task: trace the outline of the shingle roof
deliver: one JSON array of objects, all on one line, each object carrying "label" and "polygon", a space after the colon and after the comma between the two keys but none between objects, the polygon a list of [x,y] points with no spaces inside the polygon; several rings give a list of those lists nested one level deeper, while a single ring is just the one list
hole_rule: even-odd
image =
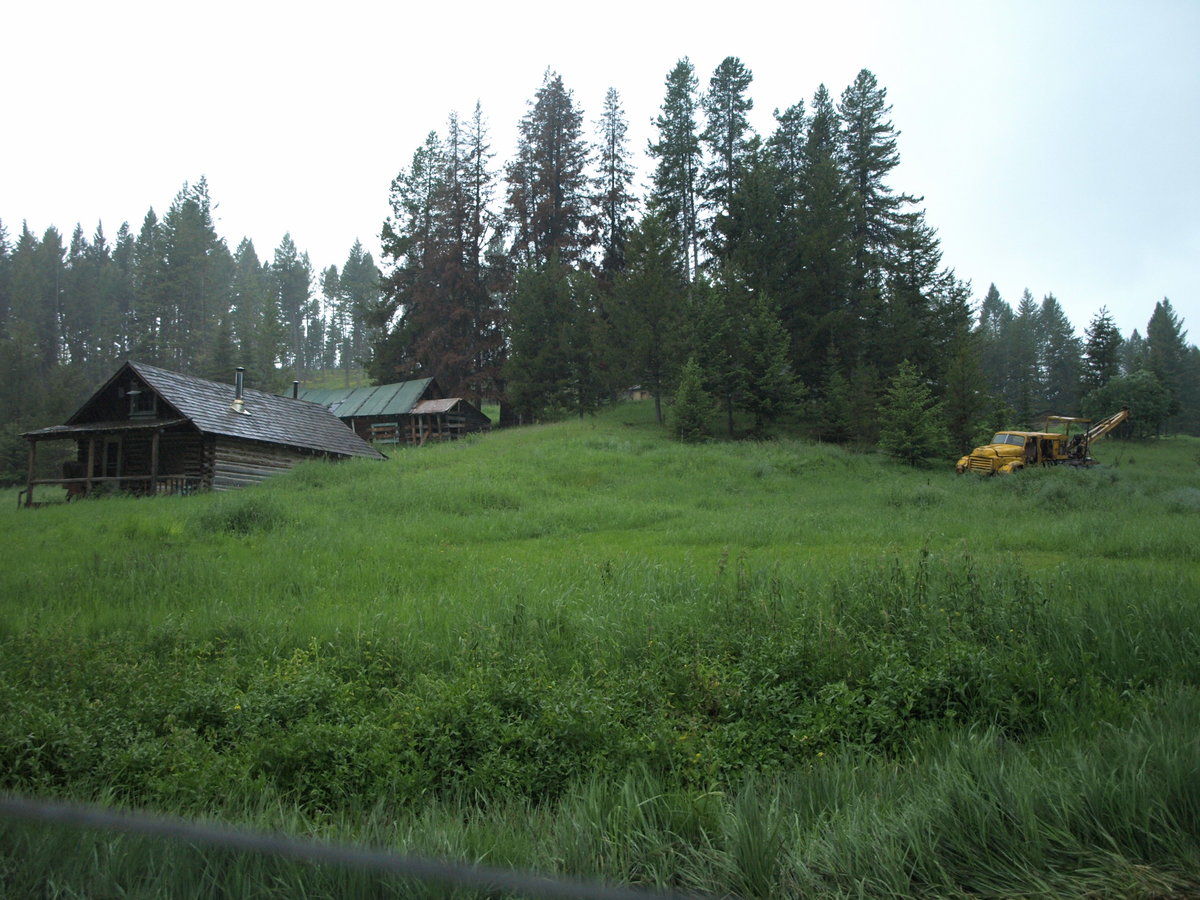
[{"label": "shingle roof", "polygon": [[386,385],[341,389],[305,389],[300,392],[301,399],[321,404],[342,419],[362,416],[396,416],[407,415],[424,394],[432,382],[433,378],[427,378]]},{"label": "shingle roof", "polygon": [[[380,459],[384,457],[320,404],[288,398],[252,389],[243,390],[245,414],[231,410],[235,395],[235,387],[139,363],[130,362],[125,364],[150,387],[181,417],[188,419],[202,432],[297,447],[346,456],[360,456]],[[86,403],[67,423],[72,426],[87,407]],[[124,366],[108,384],[120,376]]]}]

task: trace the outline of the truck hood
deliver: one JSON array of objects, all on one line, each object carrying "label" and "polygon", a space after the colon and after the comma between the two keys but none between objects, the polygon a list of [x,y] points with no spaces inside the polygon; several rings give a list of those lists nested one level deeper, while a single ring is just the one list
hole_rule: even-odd
[{"label": "truck hood", "polygon": [[1023,456],[1024,448],[1016,445],[1000,443],[1002,444],[991,444],[979,447],[972,451],[972,456],[995,457],[1018,457]]}]

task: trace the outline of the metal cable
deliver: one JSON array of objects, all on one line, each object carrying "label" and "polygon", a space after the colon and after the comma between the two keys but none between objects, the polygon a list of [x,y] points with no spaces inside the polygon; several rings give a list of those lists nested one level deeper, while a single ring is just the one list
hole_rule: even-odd
[{"label": "metal cable", "polygon": [[5,795],[0,795],[0,815],[22,820],[159,837],[224,848],[273,855],[301,861],[332,864],[488,891],[509,891],[520,895],[578,900],[700,900],[696,895],[670,894],[652,890],[549,877],[526,872],[407,856],[386,850],[351,847],[217,825],[207,825],[174,818]]}]

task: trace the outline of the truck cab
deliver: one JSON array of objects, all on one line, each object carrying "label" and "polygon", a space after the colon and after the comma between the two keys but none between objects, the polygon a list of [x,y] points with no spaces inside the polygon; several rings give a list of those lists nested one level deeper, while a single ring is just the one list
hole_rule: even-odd
[{"label": "truck cab", "polygon": [[968,471],[980,474],[1009,474],[1027,466],[1055,464],[1068,459],[1065,451],[1067,435],[1049,432],[1003,431],[995,434],[990,443],[976,448],[957,462],[956,471],[961,474]]}]

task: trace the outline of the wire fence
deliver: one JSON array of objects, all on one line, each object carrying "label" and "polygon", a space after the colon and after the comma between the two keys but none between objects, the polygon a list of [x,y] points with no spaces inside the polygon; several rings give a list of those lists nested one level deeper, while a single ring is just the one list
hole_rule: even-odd
[{"label": "wire fence", "polygon": [[220,824],[204,824],[175,818],[0,794],[0,816],[21,821],[150,836],[224,849],[273,855],[297,861],[334,865],[493,893],[503,892],[530,897],[561,898],[565,900],[702,900],[697,896],[547,876],[528,872],[409,856],[386,850],[362,848],[240,829]]}]

